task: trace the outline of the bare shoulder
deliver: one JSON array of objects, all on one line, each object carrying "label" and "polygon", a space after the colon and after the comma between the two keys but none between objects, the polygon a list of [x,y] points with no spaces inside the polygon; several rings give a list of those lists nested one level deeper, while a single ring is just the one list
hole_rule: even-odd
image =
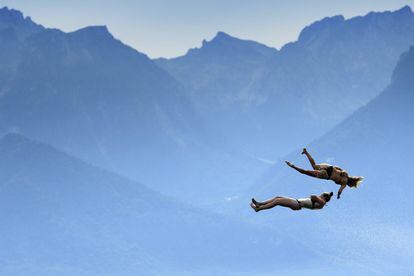
[{"label": "bare shoulder", "polygon": [[322,209],[326,203],[326,201],[324,197],[320,195],[318,197],[317,195],[315,201],[319,204],[315,205],[315,209]]},{"label": "bare shoulder", "polygon": [[325,198],[321,195],[313,195],[312,197],[311,195],[311,200],[318,202],[320,204],[325,204],[326,202]]}]

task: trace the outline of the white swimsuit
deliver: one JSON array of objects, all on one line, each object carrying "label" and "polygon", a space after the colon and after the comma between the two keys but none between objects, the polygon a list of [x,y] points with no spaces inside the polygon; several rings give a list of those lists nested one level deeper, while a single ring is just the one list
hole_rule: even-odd
[{"label": "white swimsuit", "polygon": [[296,200],[298,201],[298,202],[301,208],[312,209],[318,208],[321,205],[317,202],[315,202],[313,206],[312,201],[310,198],[301,198]]}]

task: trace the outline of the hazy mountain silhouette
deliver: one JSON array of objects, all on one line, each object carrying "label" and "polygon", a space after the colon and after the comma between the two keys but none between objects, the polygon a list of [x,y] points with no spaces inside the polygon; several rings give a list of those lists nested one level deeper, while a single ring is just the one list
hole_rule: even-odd
[{"label": "hazy mountain silhouette", "polygon": [[[340,200],[333,200],[320,216],[325,222],[313,230],[302,236],[304,240],[318,244],[330,254],[347,261],[358,263],[370,268],[385,272],[413,273],[414,267],[411,260],[414,256],[412,250],[414,236],[412,230],[414,226],[411,213],[407,208],[414,194],[411,183],[411,176],[414,172],[411,165],[414,161],[414,151],[412,144],[414,137],[414,127],[410,120],[414,115],[414,46],[409,51],[403,54],[393,74],[391,84],[377,97],[321,138],[310,144],[308,148],[318,163],[327,162],[341,166],[352,175],[363,175],[365,180],[358,189],[345,189]],[[299,174],[279,161],[250,191],[244,200],[253,194],[261,198],[282,194],[297,197],[309,194],[316,194],[322,191],[336,191],[340,187],[331,182],[311,178]],[[286,158],[303,167],[312,169],[304,156],[300,157],[299,150]],[[310,218],[304,216],[292,217],[284,216],[286,225],[295,225],[309,223]],[[294,234],[294,228],[287,230]],[[320,232],[324,233],[322,238]]]},{"label": "hazy mountain silhouette", "polygon": [[414,14],[407,6],[393,12],[372,12],[367,15],[346,19],[342,16],[327,17],[303,29],[297,41],[287,44],[279,51],[264,46],[257,43],[240,40],[219,33],[212,41],[203,44],[202,48],[190,50],[185,56],[167,60],[162,58],[156,62],[180,81],[193,89],[192,95],[194,101],[203,107],[202,112],[210,123],[219,125],[221,129],[231,140],[250,153],[272,159],[322,134],[373,98],[389,83],[389,77],[398,60],[399,55],[414,43]]},{"label": "hazy mountain silhouette", "polygon": [[0,94],[3,94],[7,83],[13,76],[21,56],[21,42],[28,36],[44,29],[43,27],[32,22],[29,17],[24,18],[22,13],[15,10],[11,10],[6,7],[0,9],[0,61],[1,59],[0,68]]},{"label": "hazy mountain silhouette", "polygon": [[40,25],[33,22],[30,17],[24,17],[20,11],[4,7],[0,9],[0,29],[3,33],[3,31],[7,30],[11,32],[15,32],[16,37],[20,40],[22,40],[28,36],[32,34],[40,31],[44,29],[44,27]]},{"label": "hazy mountain silhouette", "polygon": [[[195,209],[154,192],[142,185],[104,170],[89,165],[48,145],[32,141],[16,134],[8,134],[0,140],[0,213],[4,222],[0,230],[2,243],[0,275],[128,275],[133,274],[148,275],[184,272],[195,273],[221,271],[256,271],[267,270],[283,263],[285,267],[293,266],[295,253],[302,245],[287,237],[282,238],[275,232],[267,233],[265,229],[259,229],[237,221]],[[283,250],[287,254],[274,259],[271,253],[276,250]],[[309,258],[309,265],[314,259]],[[258,254],[266,254],[257,258]]]},{"label": "hazy mountain silhouette", "polygon": [[[223,198],[236,187],[247,185],[249,179],[258,176],[253,168],[250,176],[242,175],[247,165],[261,171],[261,162],[238,155],[228,145],[213,129],[207,129],[193,108],[181,84],[159,67],[145,55],[125,45],[111,35],[105,26],[91,26],[68,34],[59,30],[38,28],[23,40],[19,40],[18,57],[11,62],[15,68],[11,77],[6,74],[3,78],[8,80],[4,85],[0,102],[0,133],[12,131],[21,133],[37,140],[46,142],[95,164],[143,181],[160,190],[184,198],[194,194],[202,195],[203,191]],[[20,13],[20,18],[9,22],[9,26],[33,26],[33,22],[22,17]],[[14,30],[19,34],[19,27]],[[11,14],[15,11],[5,10]],[[227,169],[233,173],[226,174]]]},{"label": "hazy mountain silhouette", "polygon": [[266,72],[264,65],[274,58],[278,54],[277,50],[258,43],[253,41],[239,39],[231,36],[223,32],[218,32],[214,38],[210,41],[204,40],[201,48],[190,49],[184,56],[171,59],[160,58],[155,61],[184,84],[188,85],[192,98],[198,107],[204,112],[220,111],[229,108],[236,103],[238,107],[240,103],[250,105],[254,101],[260,104],[261,99],[254,97],[261,96],[254,93],[257,88],[251,85],[256,85]]}]

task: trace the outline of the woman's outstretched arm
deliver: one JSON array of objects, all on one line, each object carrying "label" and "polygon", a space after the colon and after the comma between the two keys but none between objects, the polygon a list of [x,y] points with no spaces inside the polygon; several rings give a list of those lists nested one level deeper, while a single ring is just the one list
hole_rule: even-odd
[{"label": "woman's outstretched arm", "polygon": [[341,194],[344,189],[345,189],[347,185],[346,184],[342,184],[338,191],[337,195],[337,199],[340,199]]}]

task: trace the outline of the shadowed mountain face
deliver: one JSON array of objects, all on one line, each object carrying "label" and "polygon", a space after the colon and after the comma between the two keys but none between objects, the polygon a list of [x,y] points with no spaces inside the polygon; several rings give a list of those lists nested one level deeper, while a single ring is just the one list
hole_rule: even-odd
[{"label": "shadowed mountain face", "polygon": [[389,78],[400,54],[408,49],[414,42],[414,14],[408,6],[394,12],[370,13],[366,15],[345,20],[342,16],[329,17],[314,23],[304,29],[296,42],[287,44],[279,51],[251,42],[234,39],[220,33],[211,41],[206,43],[199,49],[191,50],[184,56],[169,60],[161,59],[156,62],[182,82],[192,88],[192,97],[210,123],[218,125],[228,138],[250,153],[272,159],[293,149],[298,144],[303,144],[320,135],[373,98],[389,84]]},{"label": "shadowed mountain face", "polygon": [[[247,165],[252,167],[250,181],[263,166],[257,161],[248,159],[231,151],[224,140],[213,129],[207,130],[192,107],[182,86],[146,56],[114,39],[104,26],[95,26],[68,33],[52,29],[41,29],[19,41],[18,56],[13,62],[14,69],[12,76],[2,76],[7,82],[3,84],[2,95],[0,99],[0,133],[18,132],[35,139],[46,142],[95,164],[143,181],[164,192],[184,198],[209,192],[222,198],[236,187],[247,185],[249,177],[241,175]],[[22,17],[16,22],[10,21],[9,26],[32,26],[32,22]],[[225,175],[225,169],[233,173]],[[214,182],[216,187],[206,186]]]},{"label": "shadowed mountain face", "polygon": [[156,60],[157,64],[164,68],[175,77],[190,88],[189,92],[194,102],[203,113],[209,112],[211,113],[225,110],[233,106],[259,104],[262,100],[256,92],[257,88],[257,82],[262,78],[266,71],[263,65],[274,59],[278,52],[276,49],[251,41],[238,39],[223,32],[218,32],[216,36],[210,41],[203,41],[201,48],[190,49],[185,56],[180,57],[169,60],[162,58]]},{"label": "shadowed mountain face", "polygon": [[[147,57],[124,45],[112,37],[105,27],[89,27],[72,33],[66,34],[57,30],[45,30],[27,39],[23,45],[22,57],[14,79],[9,84],[10,88],[1,99],[2,111],[2,130],[7,131],[14,128],[42,140],[50,141],[71,151],[78,151],[79,155],[87,159],[100,153],[111,154],[111,147],[124,146],[117,150],[128,155],[134,143],[146,143],[150,148],[159,146],[161,150],[177,148],[180,144],[173,140],[184,136],[186,126],[185,117],[194,117],[190,105],[186,101],[178,84],[156,67]],[[168,132],[168,126],[177,131],[177,137]]]},{"label": "shadowed mountain face", "polygon": [[13,77],[21,57],[21,42],[27,37],[44,29],[43,27],[34,23],[29,17],[24,18],[21,12],[14,10],[9,10],[7,7],[0,9],[0,61],[0,95],[4,94],[7,87],[7,82]]},{"label": "shadowed mountain face", "polygon": [[40,31],[44,29],[43,26],[37,24],[32,21],[30,17],[24,17],[21,12],[13,9],[9,9],[6,7],[0,8],[0,30],[4,31],[8,30],[11,32],[15,31],[15,35],[19,40],[23,40],[26,37],[32,34]]},{"label": "shadowed mountain face", "polygon": [[[282,238],[277,231],[268,232],[234,220],[189,207],[152,191],[140,184],[87,164],[47,145],[31,141],[19,135],[10,134],[0,139],[0,214],[4,222],[0,229],[2,245],[0,275],[142,275],[196,273],[218,273],[251,271],[258,272],[268,271],[283,264],[284,268],[294,267],[296,251],[301,250],[312,256],[303,266],[311,266],[315,261],[314,253],[287,237]],[[275,260],[272,253],[281,250],[286,253]]]},{"label": "shadowed mountain face", "polygon": [[[414,139],[414,127],[410,119],[414,117],[414,46],[409,51],[402,55],[393,75],[391,84],[375,99],[336,127],[326,135],[309,145],[308,149],[318,163],[328,162],[344,168],[352,175],[361,175],[366,178],[358,189],[345,189],[340,200],[332,200],[320,216],[325,222],[302,237],[307,241],[313,241],[339,258],[360,263],[384,272],[414,273],[414,267],[411,261],[413,257],[414,223],[409,206],[414,195],[412,185],[414,150],[412,143]],[[308,194],[316,194],[322,191],[337,191],[339,186],[327,181],[310,178],[300,174],[280,162],[271,170],[249,192],[262,198],[278,195],[287,195],[295,197],[301,197]],[[305,157],[299,157],[299,151],[287,157],[302,167],[311,168]],[[309,223],[306,217],[295,218],[285,216],[286,224]],[[324,233],[321,239],[320,231]]]},{"label": "shadowed mountain face", "polygon": [[[264,83],[263,82],[269,72],[268,64],[272,64],[278,55],[278,50],[252,41],[238,39],[222,32],[218,32],[215,38],[210,41],[203,41],[202,47],[189,50],[185,56],[172,59],[156,59],[156,63],[167,71],[187,87],[188,92],[197,109],[209,125],[220,130],[232,143],[254,157],[264,145],[260,143],[259,137],[266,139],[268,135],[263,128],[263,118],[260,113],[264,104],[267,100],[264,94],[260,92]],[[251,146],[256,147],[256,151],[251,150]]]}]

